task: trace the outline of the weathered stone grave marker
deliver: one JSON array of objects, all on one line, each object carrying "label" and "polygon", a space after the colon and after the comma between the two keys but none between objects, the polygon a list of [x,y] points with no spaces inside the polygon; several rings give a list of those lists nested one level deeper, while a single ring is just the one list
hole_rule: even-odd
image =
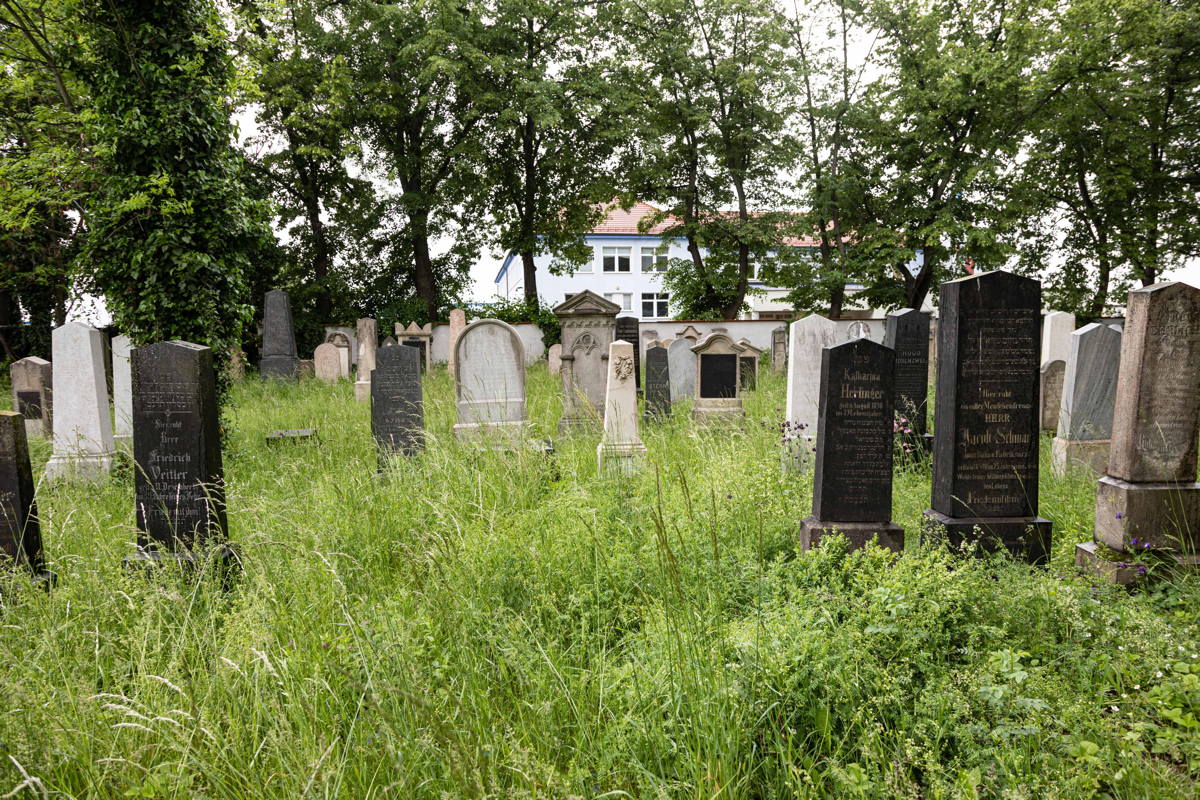
[{"label": "weathered stone grave marker", "polygon": [[685,398],[693,398],[695,394],[696,357],[691,348],[696,342],[688,338],[675,338],[668,347],[668,365],[671,388],[672,403]]},{"label": "weathered stone grave marker", "polygon": [[1122,332],[1108,325],[1089,323],[1073,333],[1070,353],[1066,369],[1057,434],[1052,443],[1052,464],[1056,474],[1063,475],[1073,463],[1085,465],[1100,474],[1107,466],[1117,382],[1121,354]]},{"label": "weathered stone grave marker", "polygon": [[132,441],[132,390],[130,361],[131,341],[128,336],[122,335],[113,338],[111,344],[113,371],[114,443],[126,446]]},{"label": "weathered stone grave marker", "polygon": [[637,317],[626,316],[616,318],[615,338],[631,343],[633,347],[633,352],[635,369],[634,378],[636,389],[641,391],[641,354],[639,344],[640,339],[639,335],[640,323]]},{"label": "weathered stone grave marker", "polygon": [[638,430],[637,389],[633,379],[635,369],[634,356],[635,344],[618,339],[609,345],[608,374],[603,433],[597,452],[600,470],[623,474],[632,474],[643,466],[646,449],[640,438]]},{"label": "weathered stone grave marker", "polygon": [[877,539],[879,545],[900,552],[904,545],[904,530],[891,522],[892,488],[894,390],[894,351],[864,337],[822,349],[821,383],[814,481],[813,514],[801,523],[801,544],[803,551],[817,546],[822,538],[836,531],[842,533],[855,549]]},{"label": "weathered stone grave marker", "polygon": [[791,324],[789,333],[786,406],[783,436],[784,440],[783,465],[788,470],[804,470],[814,463],[813,450],[818,419],[820,390],[820,373],[823,349],[838,342],[837,325],[823,316],[812,314]]},{"label": "weathered stone grave marker", "polygon": [[290,380],[295,379],[298,374],[298,359],[289,298],[286,292],[279,290],[270,290],[265,294],[263,322],[263,341],[260,364],[260,373],[263,377]]},{"label": "weathered stone grave marker", "polygon": [[13,407],[25,420],[25,428],[28,436],[41,435],[52,435],[52,366],[50,362],[38,357],[32,356],[13,362],[10,368],[10,377],[13,394]]},{"label": "weathered stone grave marker", "polygon": [[758,368],[762,349],[756,347],[745,338],[738,340],[737,344],[742,347],[742,351],[739,355],[739,381],[741,390],[755,390],[757,386]]},{"label": "weathered stone grave marker", "polygon": [[448,364],[448,370],[453,378],[457,367],[456,360],[457,346],[457,340],[467,325],[465,310],[456,308],[451,310],[449,316]]},{"label": "weathered stone grave marker", "polygon": [[355,386],[355,399],[360,402],[366,402],[370,397],[371,374],[376,365],[378,346],[378,339],[377,320],[370,318],[362,318],[357,320],[356,327],[358,346],[358,359]]},{"label": "weathered stone grave marker", "polygon": [[1066,367],[1066,362],[1059,359],[1042,363],[1040,370],[1040,377],[1039,426],[1041,430],[1056,430],[1060,413]]},{"label": "weathered stone grave marker", "polygon": [[55,576],[45,569],[39,520],[37,510],[24,418],[18,412],[0,411],[0,561],[9,560],[30,570],[37,579],[52,582]]},{"label": "weathered stone grave marker", "polygon": [[772,371],[776,373],[782,373],[786,371],[787,365],[787,330],[786,326],[781,326],[772,331],[772,344],[771,355]]},{"label": "weathered stone grave marker", "polygon": [[985,548],[998,544],[1031,562],[1040,563],[1049,558],[1051,523],[1038,517],[1039,393],[1038,328],[1041,290],[1038,281],[1003,271],[994,271],[947,282],[941,286],[933,476],[932,509],[925,511],[924,529],[937,536],[942,530],[952,544],[975,539],[977,526],[983,533]]},{"label": "weathered stone grave marker", "polygon": [[1065,362],[1069,356],[1071,335],[1075,328],[1075,318],[1073,313],[1058,311],[1051,311],[1042,317],[1042,338],[1040,363],[1044,364],[1058,360]]},{"label": "weathered stone grave marker", "polygon": [[695,358],[695,401],[692,412],[694,418],[701,421],[717,418],[739,416],[743,413],[740,391],[739,370],[739,357],[743,349],[727,335],[713,332],[691,348]]},{"label": "weathered stone grave marker", "polygon": [[1095,542],[1125,554],[1149,549],[1184,562],[1200,565],[1200,483],[1196,483],[1198,438],[1200,434],[1200,290],[1182,282],[1164,282],[1129,292],[1107,474],[1099,479],[1096,503],[1094,542],[1077,547],[1077,563],[1096,567]]},{"label": "weathered stone grave marker", "polygon": [[894,393],[896,404],[895,413],[913,433],[914,438],[921,439],[927,435],[927,406],[929,366],[930,315],[917,310],[908,308],[888,313],[886,318],[884,344],[895,352]]},{"label": "weathered stone grave marker", "polygon": [[650,420],[670,417],[672,402],[668,349],[657,342],[652,342],[646,352],[645,417]]},{"label": "weathered stone grave marker", "polygon": [[562,343],[556,343],[549,348],[547,358],[548,371],[550,375],[560,375],[562,368]]},{"label": "weathered stone grave marker", "polygon": [[227,525],[218,405],[211,348],[182,341],[165,341],[133,349],[131,358],[133,390],[135,489],[139,552],[130,562],[159,562],[169,559],[179,563],[195,563],[199,550],[214,547],[219,560],[227,564],[236,557],[226,543]]},{"label": "weathered stone grave marker", "polygon": [[560,321],[562,334],[561,363],[563,414],[558,423],[559,431],[565,432],[573,428],[595,425],[605,414],[605,397],[608,366],[608,346],[614,341],[617,323],[616,316],[621,307],[586,289],[556,307],[553,311]]},{"label": "weathered stone grave marker", "polygon": [[342,376],[343,349],[330,342],[325,342],[316,347],[313,360],[315,377],[319,380],[330,382],[337,382]]},{"label": "weathered stone grave marker", "polygon": [[114,444],[104,367],[104,334],[99,330],[77,322],[70,322],[54,330],[52,336],[53,385],[57,388],[53,418],[54,452],[46,467],[46,475],[50,478],[68,477],[93,479],[104,476],[111,470],[114,452]]},{"label": "weathered stone grave marker", "polygon": [[495,319],[481,319],[469,324],[455,342],[457,424],[453,428],[458,439],[468,441],[488,437],[523,437],[526,432],[524,347],[518,333],[511,325]]},{"label": "weathered stone grave marker", "polygon": [[376,441],[381,463],[389,456],[396,453],[408,456],[414,455],[424,449],[424,422],[420,351],[411,347],[391,347],[380,352],[371,380],[371,413],[372,433]]}]

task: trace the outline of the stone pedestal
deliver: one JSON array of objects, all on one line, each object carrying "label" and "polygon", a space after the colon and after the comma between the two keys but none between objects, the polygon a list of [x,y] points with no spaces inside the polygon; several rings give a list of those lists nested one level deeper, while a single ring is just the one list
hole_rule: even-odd
[{"label": "stone pedestal", "polygon": [[862,548],[874,540],[879,546],[898,553],[904,550],[904,532],[901,527],[891,522],[878,523],[856,522],[823,522],[811,516],[802,520],[800,537],[802,550],[807,551],[819,546],[821,539],[836,533],[845,537],[852,549]]},{"label": "stone pedestal", "polygon": [[1095,519],[1094,540],[1115,550],[1134,552],[1148,544],[1152,550],[1170,550],[1187,553],[1194,552],[1200,540],[1200,483],[1131,483],[1109,475],[1098,480]]},{"label": "stone pedestal", "polygon": [[1045,563],[1049,561],[1051,542],[1051,521],[1038,517],[950,517],[930,508],[924,512],[922,523],[922,538],[935,541],[942,537],[954,547],[966,542],[978,543],[987,553],[1003,548],[1016,557],[1035,564]]},{"label": "stone pedestal", "polygon": [[1102,474],[1106,468],[1109,452],[1110,440],[1074,440],[1064,439],[1056,436],[1052,442],[1052,469],[1055,475],[1062,476],[1072,469],[1085,467],[1098,474]]},{"label": "stone pedestal", "polygon": [[[1075,564],[1080,570],[1098,577],[1107,582],[1123,586],[1132,584],[1148,572],[1149,567],[1138,559],[1136,554],[1122,555],[1116,560],[1104,557],[1100,551],[1101,546],[1093,541],[1077,544],[1075,554]],[[1193,570],[1200,568],[1200,555],[1190,555],[1170,554],[1166,563],[1174,569]],[[1155,559],[1161,559],[1164,554],[1155,554]]]}]

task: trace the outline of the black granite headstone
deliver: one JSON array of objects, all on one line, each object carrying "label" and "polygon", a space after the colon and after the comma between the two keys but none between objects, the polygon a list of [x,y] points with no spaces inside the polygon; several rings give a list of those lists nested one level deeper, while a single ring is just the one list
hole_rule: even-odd
[{"label": "black granite headstone", "polygon": [[669,372],[668,349],[661,346],[654,346],[647,349],[646,361],[645,414],[646,419],[664,418],[670,416],[672,403]]},{"label": "black granite headstone", "polygon": [[635,385],[639,391],[642,387],[641,380],[641,351],[639,318],[626,316],[628,317],[616,317],[615,339],[627,341],[633,345]]},{"label": "black granite headstone", "polygon": [[194,550],[211,545],[224,546],[227,528],[221,446],[212,351],[206,347],[182,341],[169,341],[136,348],[131,351],[136,513],[142,556],[155,561],[167,556],[189,561]]},{"label": "black granite headstone", "polygon": [[287,293],[281,290],[271,290],[266,293],[264,302],[263,325],[263,344],[261,353],[260,372],[263,377],[290,380],[297,378],[298,366],[298,358],[289,299]]},{"label": "black granite headstone", "polygon": [[420,351],[413,347],[389,347],[381,350],[377,355],[376,367],[371,376],[371,407],[372,430],[381,459],[392,453],[414,455],[424,448],[424,430],[423,401],[421,381]]},{"label": "black granite headstone", "polygon": [[699,398],[733,398],[737,396],[738,366],[738,357],[735,353],[721,354],[708,354],[702,353],[698,356],[700,360],[699,375]]},{"label": "black granite headstone", "polygon": [[926,513],[927,529],[944,528],[952,544],[972,537],[975,526],[984,531],[987,545],[997,543],[1033,562],[1044,561],[1049,555],[1050,523],[1038,517],[1039,399],[1039,368],[1040,282],[1000,270],[944,283],[941,287],[932,500],[932,509]]},{"label": "black granite headstone", "polygon": [[53,580],[53,575],[44,570],[42,546],[25,426],[22,414],[0,410],[0,562],[10,559],[29,569],[40,579]]},{"label": "black granite headstone", "polygon": [[742,390],[752,390],[756,389],[756,384],[758,360],[757,356],[739,356],[739,379]]},{"label": "black granite headstone", "polygon": [[884,345],[895,351],[895,365],[894,384],[897,415],[905,420],[916,436],[923,436],[927,429],[927,410],[930,322],[929,314],[913,309],[901,309],[886,316]]}]

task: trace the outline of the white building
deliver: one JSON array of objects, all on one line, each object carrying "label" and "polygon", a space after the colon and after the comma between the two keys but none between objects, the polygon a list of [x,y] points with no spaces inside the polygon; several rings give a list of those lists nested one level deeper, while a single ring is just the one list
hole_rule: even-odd
[{"label": "white building", "polygon": [[[671,240],[665,247],[660,234],[671,223],[662,222],[643,233],[638,229],[639,221],[660,211],[645,203],[637,203],[629,211],[613,206],[606,219],[583,238],[593,252],[593,259],[572,274],[554,275],[549,270],[553,257],[545,253],[536,257],[538,293],[543,303],[553,307],[586,288],[621,306],[623,316],[636,316],[643,321],[670,319],[675,315],[669,295],[661,284],[669,259],[690,259],[684,237]],[[764,291],[746,297],[751,310],[742,316],[747,319],[791,319],[795,315],[786,298],[791,288],[765,286],[756,276],[756,269],[752,264],[751,287]],[[498,298],[518,300],[524,297],[522,265],[517,254],[509,253],[495,278],[495,293]],[[817,248],[817,241],[797,240],[790,242],[795,247]],[[909,268],[920,267],[919,254]],[[847,286],[847,293],[852,294],[859,287]]]}]

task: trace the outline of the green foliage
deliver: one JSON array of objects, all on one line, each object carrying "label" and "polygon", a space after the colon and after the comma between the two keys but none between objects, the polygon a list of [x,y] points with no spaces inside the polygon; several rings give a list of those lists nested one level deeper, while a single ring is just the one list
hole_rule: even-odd
[{"label": "green foliage", "polygon": [[516,300],[498,299],[492,302],[479,305],[473,315],[479,318],[494,318],[508,323],[531,322],[536,323],[542,332],[544,344],[548,348],[554,344],[561,342],[561,326],[559,318],[553,313],[552,307],[538,301],[532,303],[525,300]]},{"label": "green foliage", "polygon": [[243,159],[233,147],[231,126],[225,100],[231,74],[216,6],[204,0],[114,2],[90,0],[82,6],[90,47],[86,76],[94,98],[94,123],[90,129],[104,168],[99,187],[88,206],[89,239],[81,257],[88,265],[117,325],[138,344],[178,338],[212,347],[217,364],[225,363],[227,346],[239,343],[242,327],[250,315],[247,277],[253,260],[267,245],[266,207],[247,196]]},{"label": "green foliage", "polygon": [[[893,517],[910,533],[910,548],[898,560],[875,548],[849,553],[838,539],[807,555],[796,551],[797,522],[810,510],[810,477],[780,474],[778,442],[785,380],[767,372],[745,397],[747,420],[724,428],[697,428],[682,404],[670,420],[643,428],[650,468],[635,477],[611,478],[596,471],[597,432],[558,437],[562,386],[538,365],[527,373],[532,437],[555,437],[557,453],[479,450],[455,441],[453,383],[441,367],[423,376],[428,450],[377,475],[367,405],[354,403],[350,383],[236,384],[225,457],[231,531],[245,569],[227,596],[213,582],[167,573],[153,580],[121,567],[133,537],[132,479],[128,472],[95,487],[42,485],[38,496],[47,554],[60,583],[48,594],[18,575],[0,579],[5,624],[0,627],[0,792],[21,785],[61,797],[455,797],[1002,798],[1192,798],[1200,780],[1195,748],[1200,587],[1195,576],[1170,581],[1170,595],[1094,584],[1076,575],[1073,545],[1090,537],[1095,476],[1042,472],[1041,511],[1056,524],[1053,562],[1048,569],[918,547],[915,533],[930,493],[926,467],[897,471]],[[275,449],[262,440],[270,429],[319,427],[321,443]],[[49,441],[32,441],[36,469],[51,455]]]}]

